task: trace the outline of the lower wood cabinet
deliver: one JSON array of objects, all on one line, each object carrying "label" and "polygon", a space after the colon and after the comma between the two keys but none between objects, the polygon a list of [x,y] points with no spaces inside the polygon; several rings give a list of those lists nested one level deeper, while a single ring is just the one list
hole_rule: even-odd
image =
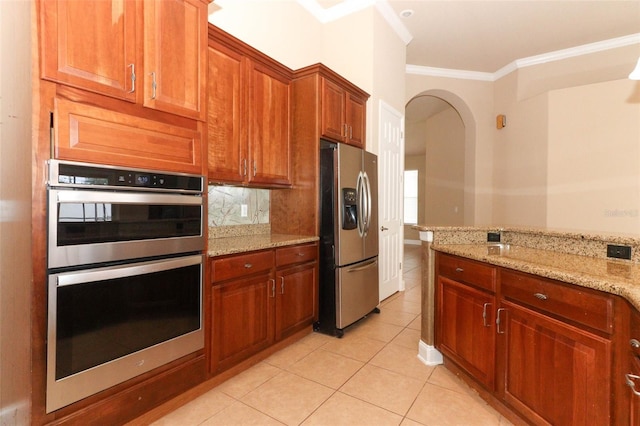
[{"label": "lower wood cabinet", "polygon": [[318,301],[317,290],[317,244],[313,243],[240,254],[211,259],[212,294],[211,303],[212,324],[211,331],[211,355],[210,370],[215,373],[225,370],[268,347],[277,341],[285,338],[311,325],[317,318]]},{"label": "lower wood cabinet", "polygon": [[[604,293],[445,254],[438,253],[436,263],[437,284],[436,295],[435,344],[449,362],[453,363],[480,384],[495,400],[508,407],[530,423],[543,425],[600,425],[615,424],[621,417],[617,416],[614,358],[615,337],[613,296]],[[490,289],[495,276],[495,293]]]}]

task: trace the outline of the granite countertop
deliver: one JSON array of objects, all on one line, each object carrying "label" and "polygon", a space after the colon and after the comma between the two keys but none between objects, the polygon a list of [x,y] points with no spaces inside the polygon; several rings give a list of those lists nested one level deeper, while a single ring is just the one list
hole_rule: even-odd
[{"label": "granite countertop", "polygon": [[640,265],[634,262],[564,253],[550,250],[545,250],[508,244],[490,243],[464,244],[439,244],[435,243],[431,246],[434,250],[480,261],[495,265],[554,279],[606,292],[624,297],[640,311]]},{"label": "granite countertop", "polygon": [[299,244],[318,241],[318,236],[307,236],[283,234],[264,233],[262,234],[209,238],[208,243],[208,256],[212,257],[245,252]]}]

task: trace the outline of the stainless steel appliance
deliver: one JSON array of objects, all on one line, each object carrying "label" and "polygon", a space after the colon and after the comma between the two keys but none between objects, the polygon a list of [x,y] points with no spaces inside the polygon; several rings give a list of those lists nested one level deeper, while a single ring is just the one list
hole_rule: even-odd
[{"label": "stainless steel appliance", "polygon": [[332,143],[324,140],[321,142],[320,165],[320,271],[319,320],[315,325],[315,330],[342,337],[345,328],[372,312],[379,312],[378,262],[377,175],[377,157],[373,154],[349,145]]},{"label": "stainless steel appliance", "polygon": [[201,176],[112,167],[52,160],[49,164],[48,197],[48,272],[47,379],[46,412],[53,411],[203,348],[204,342],[202,289],[204,273],[205,224],[202,192],[205,179]]}]

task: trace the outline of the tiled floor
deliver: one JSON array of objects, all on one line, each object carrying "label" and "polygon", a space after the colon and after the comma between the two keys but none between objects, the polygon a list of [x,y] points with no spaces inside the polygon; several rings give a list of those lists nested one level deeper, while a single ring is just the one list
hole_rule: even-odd
[{"label": "tiled floor", "polygon": [[505,425],[510,423],[478,397],[476,393],[443,367],[429,367],[419,361],[417,354],[420,331],[420,246],[405,246],[404,273],[406,291],[394,295],[381,303],[381,314],[373,314],[346,330],[344,337],[340,339],[317,333],[309,335],[154,423],[158,426],[167,425],[373,425]]}]

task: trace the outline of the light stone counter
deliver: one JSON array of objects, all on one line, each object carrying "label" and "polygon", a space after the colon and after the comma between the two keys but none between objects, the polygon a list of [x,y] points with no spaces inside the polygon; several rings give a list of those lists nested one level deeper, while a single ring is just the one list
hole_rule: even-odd
[{"label": "light stone counter", "polygon": [[318,241],[318,237],[312,236],[307,236],[280,234],[272,234],[261,234],[223,237],[217,238],[210,238],[208,242],[208,256],[212,257],[245,252],[299,244]]},{"label": "light stone counter", "polygon": [[[528,228],[486,227],[434,227],[419,225],[412,227],[420,231],[422,243],[422,327],[420,349],[420,357],[428,363],[438,363],[439,355],[433,347],[435,268],[434,250],[472,259],[503,267],[602,291],[621,296],[631,303],[636,309],[640,310],[640,238],[624,235],[611,235]],[[631,246],[631,260],[622,260],[607,258],[607,244]],[[487,242],[488,232],[500,233],[500,243]]]}]

